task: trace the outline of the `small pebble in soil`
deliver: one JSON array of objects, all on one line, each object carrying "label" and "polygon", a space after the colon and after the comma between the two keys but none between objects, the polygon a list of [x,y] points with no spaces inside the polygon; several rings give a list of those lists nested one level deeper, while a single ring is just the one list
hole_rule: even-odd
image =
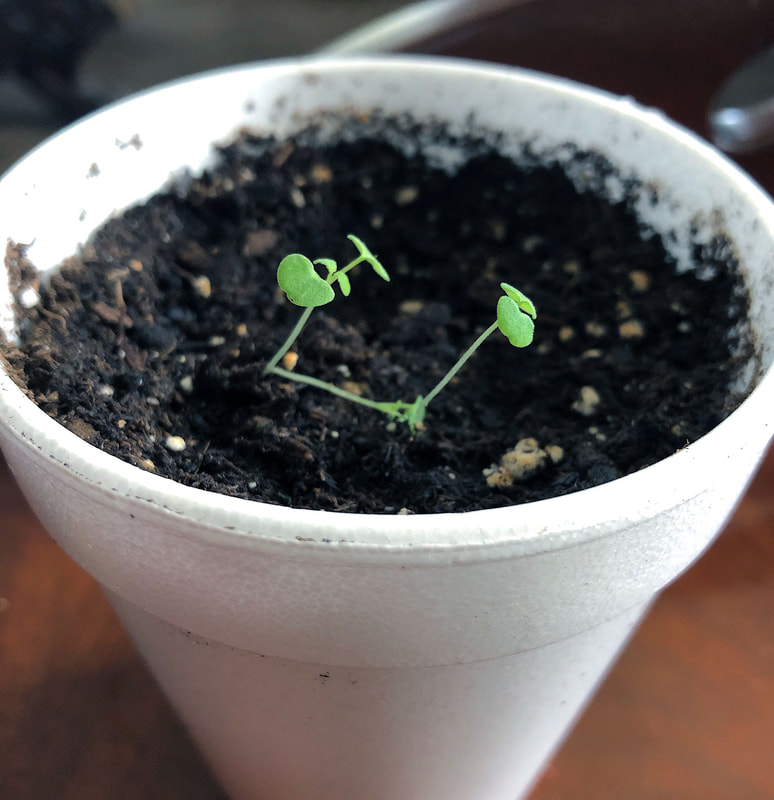
[{"label": "small pebble in soil", "polygon": [[642,339],[645,335],[645,329],[643,324],[639,320],[631,319],[622,323],[619,327],[619,333],[621,338],[630,340],[635,339]]},{"label": "small pebble in soil", "polygon": [[552,444],[550,445],[546,445],[545,450],[551,461],[555,464],[559,463],[564,457],[564,450],[561,446]]},{"label": "small pebble in soil", "polygon": [[395,203],[399,206],[405,206],[414,202],[419,197],[419,189],[415,186],[406,186],[397,190],[394,197]]},{"label": "small pebble in soil", "polygon": [[483,471],[487,484],[493,488],[507,488],[515,482],[523,481],[540,472],[547,466],[549,461],[556,462],[563,454],[560,447],[551,446],[551,453],[540,447],[536,439],[528,437],[518,441],[516,445],[502,456],[499,464],[494,464]]},{"label": "small pebble in soil", "polygon": [[189,394],[193,393],[194,389],[194,384],[192,376],[188,375],[183,377],[179,382],[179,386],[184,393]]},{"label": "small pebble in soil", "polygon": [[412,299],[402,301],[399,305],[399,309],[400,313],[408,315],[414,315],[419,313],[424,307],[424,303],[422,300]]},{"label": "small pebble in soil", "polygon": [[579,397],[572,405],[572,409],[584,416],[592,416],[598,409],[601,399],[596,389],[592,386],[582,386],[579,393]]},{"label": "small pebble in soil", "polygon": [[589,433],[596,438],[598,442],[603,442],[607,440],[607,436],[596,426],[591,426],[588,430]]},{"label": "small pebble in soil", "polygon": [[639,292],[647,291],[650,287],[651,283],[651,278],[650,274],[642,270],[632,270],[629,274],[633,289]]},{"label": "small pebble in soil", "polygon": [[182,452],[186,447],[186,441],[182,437],[173,435],[165,437],[164,444],[167,449],[173,452]]},{"label": "small pebble in soil", "polygon": [[299,357],[298,353],[293,351],[289,351],[283,356],[282,361],[283,367],[287,370],[292,371],[297,364]]},{"label": "small pebble in soil", "polygon": [[317,163],[310,169],[310,178],[317,183],[326,183],[331,181],[333,177],[333,173],[331,169],[327,164]]},{"label": "small pebble in soil", "polygon": [[575,337],[575,333],[574,329],[570,326],[565,325],[561,327],[558,332],[558,337],[561,342],[567,342]]},{"label": "small pebble in soil", "polygon": [[210,279],[206,276],[198,276],[192,279],[191,283],[194,290],[201,297],[206,299],[210,297],[212,293],[212,289]]},{"label": "small pebble in soil", "polygon": [[588,335],[594,338],[601,338],[605,336],[607,332],[607,328],[601,323],[594,321],[590,321],[585,324],[585,330]]}]

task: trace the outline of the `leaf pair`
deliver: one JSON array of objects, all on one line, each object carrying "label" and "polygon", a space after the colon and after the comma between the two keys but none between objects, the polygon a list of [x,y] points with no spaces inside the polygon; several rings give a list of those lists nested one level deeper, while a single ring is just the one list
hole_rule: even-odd
[{"label": "leaf pair", "polygon": [[533,340],[535,326],[533,321],[536,317],[536,310],[531,300],[519,290],[507,283],[499,284],[506,294],[499,298],[497,306],[497,326],[513,346],[522,348],[528,346]]},{"label": "leaf pair", "polygon": [[[302,307],[313,308],[328,304],[335,298],[333,284],[338,282],[344,297],[349,296],[351,289],[350,281],[346,273],[355,266],[364,261],[370,264],[376,273],[386,281],[390,280],[388,273],[364,243],[357,237],[351,234],[347,238],[355,245],[359,252],[359,256],[340,270],[335,260],[327,258],[319,258],[312,261],[304,255],[297,253],[291,254],[282,259],[278,268],[277,277],[279,285],[293,303]],[[328,272],[327,278],[323,278],[315,269],[314,264],[322,265]]]}]

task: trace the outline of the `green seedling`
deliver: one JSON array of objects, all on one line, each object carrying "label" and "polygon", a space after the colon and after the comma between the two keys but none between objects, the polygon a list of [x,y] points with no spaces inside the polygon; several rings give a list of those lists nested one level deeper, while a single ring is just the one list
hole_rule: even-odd
[{"label": "green seedling", "polygon": [[[368,263],[377,275],[386,281],[390,280],[388,273],[368,247],[356,235],[350,234],[346,237],[354,244],[358,251],[358,256],[340,270],[333,259],[319,258],[313,262],[305,256],[297,253],[286,256],[280,263],[277,273],[277,279],[280,287],[294,304],[305,308],[296,325],[283,344],[264,368],[264,375],[273,372],[279,374],[277,365],[297,339],[315,308],[330,303],[335,297],[334,286],[337,282],[344,297],[350,296],[351,284],[347,273],[362,262]],[[327,272],[327,276],[323,278],[314,268],[315,263],[323,266]]]},{"label": "green seedling", "polygon": [[[299,336],[314,308],[330,303],[335,297],[334,284],[338,283],[343,296],[349,296],[352,287],[346,273],[361,262],[369,263],[377,274],[386,281],[390,280],[388,273],[359,237],[349,234],[349,238],[358,250],[359,255],[341,270],[332,259],[319,258],[313,261],[300,254],[292,254],[284,258],[279,266],[277,277],[280,286],[292,302],[306,308],[296,326],[265,368],[264,374],[270,373],[310,385],[351,401],[378,410],[399,421],[406,422],[413,431],[423,423],[428,405],[445,387],[488,337],[499,329],[514,347],[527,347],[533,341],[536,312],[533,302],[518,289],[507,283],[500,284],[504,293],[498,300],[495,321],[481,333],[426,396],[419,396],[411,403],[404,401],[380,402],[361,397],[317,378],[288,370],[277,365]],[[325,268],[328,276],[322,277],[315,269],[315,263]]]}]

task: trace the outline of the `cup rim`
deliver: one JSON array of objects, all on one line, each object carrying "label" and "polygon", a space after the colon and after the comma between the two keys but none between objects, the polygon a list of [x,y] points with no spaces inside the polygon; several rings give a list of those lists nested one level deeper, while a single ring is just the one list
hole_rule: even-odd
[{"label": "cup rim", "polygon": [[[180,522],[178,533],[233,547],[276,549],[289,556],[318,557],[346,553],[352,558],[418,562],[442,552],[450,558],[485,560],[516,554],[529,555],[576,546],[588,540],[604,537],[683,503],[704,491],[701,477],[718,448],[735,447],[748,440],[759,440],[761,453],[772,433],[767,411],[774,387],[771,368],[733,412],[713,429],[682,450],[636,472],[607,483],[562,496],[507,507],[452,513],[399,515],[364,514],[299,509],[227,496],[189,487],[138,468],[85,442],[46,414],[14,384],[0,364],[0,432],[38,457],[62,480],[95,496],[111,497],[130,506],[138,521],[146,523],[157,515]],[[364,70],[367,66],[383,70],[463,72],[529,83],[565,93],[568,97],[609,107],[679,140],[721,171],[759,207],[774,240],[774,204],[749,176],[710,145],[656,111],[639,106],[630,99],[568,80],[521,69],[446,57],[389,55],[376,57],[310,58],[283,59],[224,68],[177,79],[120,100],[65,128],[22,157],[0,180],[0,193],[7,178],[22,168],[50,143],[147,96],[204,80],[227,80],[233,73],[272,70]],[[599,509],[612,509],[600,518]]]}]

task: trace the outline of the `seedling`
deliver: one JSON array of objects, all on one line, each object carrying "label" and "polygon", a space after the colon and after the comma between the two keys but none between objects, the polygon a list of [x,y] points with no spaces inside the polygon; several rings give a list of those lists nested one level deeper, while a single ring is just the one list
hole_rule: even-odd
[{"label": "seedling", "polygon": [[[264,374],[277,371],[277,365],[299,336],[314,308],[330,303],[335,297],[333,286],[337,282],[345,298],[351,294],[351,284],[347,273],[360,263],[365,262],[369,264],[379,277],[386,281],[390,280],[388,273],[368,247],[356,235],[350,234],[346,237],[354,244],[358,251],[358,256],[340,270],[333,259],[319,258],[313,262],[305,256],[297,253],[286,256],[280,263],[277,273],[277,281],[292,303],[306,308],[286,340],[265,367]],[[315,269],[313,264],[319,264],[327,270],[327,277],[321,277]]]},{"label": "seedling", "polygon": [[[265,367],[264,374],[276,374],[294,381],[305,383],[356,403],[378,410],[399,421],[406,422],[413,431],[423,422],[429,404],[452,379],[488,337],[499,328],[513,346],[521,348],[528,346],[533,341],[536,310],[531,300],[518,289],[507,283],[500,284],[504,293],[498,300],[495,321],[481,333],[437,384],[424,396],[419,396],[411,403],[404,401],[380,402],[361,397],[325,381],[279,367],[278,363],[298,338],[314,308],[330,303],[335,297],[334,285],[338,283],[343,296],[350,296],[351,286],[347,273],[359,263],[366,262],[386,281],[390,280],[388,273],[366,245],[357,237],[351,234],[347,237],[358,250],[358,256],[340,270],[333,259],[320,258],[313,261],[298,253],[286,256],[280,263],[277,274],[278,283],[291,301],[305,309],[289,336]],[[315,263],[325,268],[328,276],[322,277],[315,269]]]}]

